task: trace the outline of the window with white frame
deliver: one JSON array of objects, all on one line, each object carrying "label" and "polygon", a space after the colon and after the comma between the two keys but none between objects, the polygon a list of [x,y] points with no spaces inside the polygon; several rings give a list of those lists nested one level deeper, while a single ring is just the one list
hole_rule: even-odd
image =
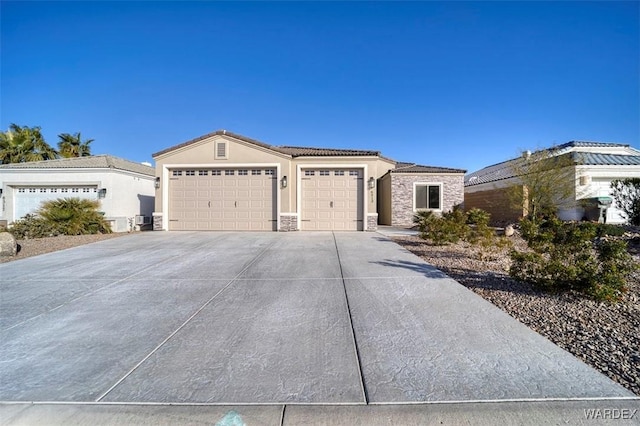
[{"label": "window with white frame", "polygon": [[442,210],[442,184],[432,183],[414,183],[414,210]]}]

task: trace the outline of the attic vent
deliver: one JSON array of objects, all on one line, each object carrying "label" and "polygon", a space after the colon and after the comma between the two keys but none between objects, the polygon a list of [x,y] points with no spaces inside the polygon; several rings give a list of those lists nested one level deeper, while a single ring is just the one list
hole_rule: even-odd
[{"label": "attic vent", "polygon": [[225,142],[217,142],[216,145],[216,151],[215,155],[216,159],[226,159],[227,157],[227,143]]}]

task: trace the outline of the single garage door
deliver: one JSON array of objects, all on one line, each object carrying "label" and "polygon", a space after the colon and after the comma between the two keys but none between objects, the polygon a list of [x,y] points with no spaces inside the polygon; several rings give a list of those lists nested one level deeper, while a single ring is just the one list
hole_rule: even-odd
[{"label": "single garage door", "polygon": [[42,202],[62,198],[76,198],[96,200],[98,199],[96,186],[41,186],[37,187],[18,187],[14,188],[14,220],[22,219],[26,214],[34,214],[41,206]]},{"label": "single garage door", "polygon": [[320,170],[304,170],[301,178],[302,192],[302,209],[301,226],[302,230],[329,230],[350,231],[363,230],[363,173],[361,169],[356,170],[334,169],[324,169]]},{"label": "single garage door", "polygon": [[186,169],[170,171],[169,200],[169,230],[239,230],[276,231],[276,182],[275,169],[264,168],[242,169],[217,169]]}]

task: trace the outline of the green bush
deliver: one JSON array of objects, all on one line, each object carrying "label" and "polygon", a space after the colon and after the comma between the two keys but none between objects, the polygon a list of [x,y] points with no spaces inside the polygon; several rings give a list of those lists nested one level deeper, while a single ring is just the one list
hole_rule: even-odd
[{"label": "green bush", "polygon": [[620,236],[624,235],[625,231],[624,227],[618,225],[608,224],[601,223],[596,225],[597,227],[597,237],[614,236]]},{"label": "green bush", "polygon": [[477,208],[473,208],[467,212],[467,216],[466,223],[472,225],[484,224],[488,225],[490,221],[490,213],[481,209]]},{"label": "green bush", "polygon": [[598,225],[591,223],[564,223],[556,218],[551,218],[541,221],[533,221],[526,219],[521,222],[521,232],[532,252],[511,251],[512,264],[509,272],[512,277],[531,284],[542,289],[555,292],[573,290],[586,294],[596,299],[613,301],[618,300],[626,289],[626,283],[635,268],[633,260],[627,251],[626,241],[597,239]]},{"label": "green bush", "polygon": [[78,235],[87,234],[110,233],[111,229],[98,210],[99,205],[98,201],[75,198],[66,198],[44,202],[36,215],[27,215],[22,219],[14,222],[9,231],[18,239],[48,237],[59,235]]},{"label": "green bush", "polygon": [[13,222],[9,228],[9,232],[13,234],[16,239],[24,239],[50,237],[63,234],[57,225],[57,224],[32,214],[28,214],[21,219]]}]

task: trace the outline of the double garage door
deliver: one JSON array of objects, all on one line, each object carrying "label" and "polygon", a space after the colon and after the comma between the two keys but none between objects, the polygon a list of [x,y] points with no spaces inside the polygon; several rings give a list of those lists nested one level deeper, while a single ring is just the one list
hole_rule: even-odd
[{"label": "double garage door", "polygon": [[[267,168],[227,169],[223,168],[213,169],[176,169],[170,171],[169,198],[169,230],[238,230],[273,231],[277,230],[276,192],[278,182],[275,169]],[[355,231],[363,229],[363,171],[359,169],[310,169],[302,171],[301,182],[301,230],[328,230]]]},{"label": "double garage door", "polygon": [[276,204],[275,197],[277,180],[274,169],[264,168],[242,169],[183,169],[170,171],[169,200],[169,230],[241,230],[272,231],[276,230]]}]

